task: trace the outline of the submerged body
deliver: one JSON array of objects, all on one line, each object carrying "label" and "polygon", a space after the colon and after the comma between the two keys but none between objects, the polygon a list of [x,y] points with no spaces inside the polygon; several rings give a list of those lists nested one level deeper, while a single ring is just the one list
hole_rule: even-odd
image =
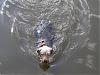
[{"label": "submerged body", "polygon": [[40,66],[43,70],[47,70],[49,68],[49,64],[51,63],[53,58],[52,57],[53,51],[54,53],[53,47],[53,43],[54,37],[53,28],[52,30],[53,27],[51,23],[47,21],[43,20],[42,20],[36,28],[33,34],[34,34],[36,45],[35,43],[36,48],[36,52],[38,56],[40,62]]}]

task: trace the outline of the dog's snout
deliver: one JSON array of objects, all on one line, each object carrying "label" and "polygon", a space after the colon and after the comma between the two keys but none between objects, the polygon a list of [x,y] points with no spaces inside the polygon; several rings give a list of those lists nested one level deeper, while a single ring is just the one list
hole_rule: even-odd
[{"label": "dog's snout", "polygon": [[42,58],[42,62],[44,63],[48,63],[49,61],[49,57],[45,55],[44,55],[40,58]]},{"label": "dog's snout", "polygon": [[47,63],[48,63],[48,60],[45,60],[42,62]]}]

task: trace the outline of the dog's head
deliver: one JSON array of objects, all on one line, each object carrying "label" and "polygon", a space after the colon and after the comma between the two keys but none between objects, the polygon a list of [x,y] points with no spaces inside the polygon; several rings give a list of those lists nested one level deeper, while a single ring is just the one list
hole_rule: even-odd
[{"label": "dog's head", "polygon": [[51,63],[52,61],[52,59],[53,49],[49,47],[44,45],[45,46],[40,47],[37,51],[39,58],[41,63]]},{"label": "dog's head", "polygon": [[44,45],[38,49],[37,52],[40,62],[40,68],[42,68],[45,72],[49,67],[51,65],[49,65],[53,60],[52,56],[54,51],[53,50],[53,49],[45,45]]}]

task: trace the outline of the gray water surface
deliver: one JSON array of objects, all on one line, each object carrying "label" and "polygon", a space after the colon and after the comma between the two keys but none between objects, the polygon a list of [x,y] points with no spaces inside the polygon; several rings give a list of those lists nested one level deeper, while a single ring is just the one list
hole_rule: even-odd
[{"label": "gray water surface", "polygon": [[[68,74],[75,75],[80,75],[84,74],[88,75],[91,74],[95,75],[99,75],[99,27],[100,17],[99,6],[100,0],[87,0],[88,5],[89,5],[91,17],[90,20],[91,28],[89,36],[89,42],[87,42],[91,44],[86,44],[88,45],[84,47],[74,53],[74,55],[65,62],[62,64],[52,68],[47,72],[43,72],[39,67],[40,66],[34,65],[37,63],[29,56],[25,55],[20,51],[19,47],[16,43],[16,40],[13,39],[13,37],[11,37],[11,31],[10,33],[11,25],[9,21],[9,18],[6,17],[4,20],[4,17],[1,13],[0,18],[0,74],[10,74],[14,75],[19,74],[24,74],[28,75],[30,74],[34,75],[38,74],[39,75],[44,74],[49,75],[70,75]],[[1,7],[4,1],[5,0],[0,0],[0,5]],[[74,0],[76,4],[78,4],[77,0]]]}]

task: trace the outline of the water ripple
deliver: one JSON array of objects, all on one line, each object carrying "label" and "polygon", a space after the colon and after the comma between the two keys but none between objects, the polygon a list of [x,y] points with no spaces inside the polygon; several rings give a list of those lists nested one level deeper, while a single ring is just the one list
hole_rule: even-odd
[{"label": "water ripple", "polygon": [[37,25],[42,19],[51,21],[53,23],[54,27],[54,32],[56,33],[55,37],[56,37],[55,41],[56,40],[53,45],[56,47],[56,52],[55,57],[56,59],[53,65],[56,64],[57,66],[57,62],[61,63],[62,60],[67,60],[73,53],[77,51],[77,49],[81,48],[82,47],[84,42],[88,36],[91,28],[90,21],[90,12],[89,7],[86,0],[79,0],[79,3],[81,7],[77,6],[73,0],[5,0],[2,6],[1,10],[1,14],[6,15],[12,23],[11,32],[13,34],[18,38],[15,38],[19,40],[22,51],[23,51],[27,54],[32,55],[32,57],[34,57],[36,56],[34,50],[34,39],[32,34],[34,30],[34,29]]}]

